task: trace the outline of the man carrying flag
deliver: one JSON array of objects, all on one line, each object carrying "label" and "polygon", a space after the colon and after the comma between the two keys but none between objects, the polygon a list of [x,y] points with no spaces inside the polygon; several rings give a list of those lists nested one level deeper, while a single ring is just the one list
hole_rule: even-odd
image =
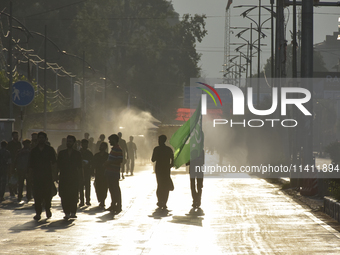
[{"label": "man carrying flag", "polygon": [[202,129],[202,116],[200,111],[201,109],[201,102],[200,102],[194,113],[188,121],[180,128],[176,132],[170,139],[170,144],[174,147],[175,151],[174,156],[174,166],[177,168],[184,164],[190,164],[190,176],[191,190],[193,201],[193,208],[199,208],[201,203],[201,198],[203,183],[203,173],[200,171],[196,173],[196,166],[198,166],[200,170],[204,162],[204,135]]}]

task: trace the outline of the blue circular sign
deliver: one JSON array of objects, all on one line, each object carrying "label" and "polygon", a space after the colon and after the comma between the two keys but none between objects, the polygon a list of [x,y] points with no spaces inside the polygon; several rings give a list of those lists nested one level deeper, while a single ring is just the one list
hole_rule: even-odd
[{"label": "blue circular sign", "polygon": [[20,106],[26,106],[30,104],[33,100],[35,95],[35,92],[33,87],[29,82],[25,81],[19,81],[15,83],[14,83],[12,87],[12,100],[15,105]]}]

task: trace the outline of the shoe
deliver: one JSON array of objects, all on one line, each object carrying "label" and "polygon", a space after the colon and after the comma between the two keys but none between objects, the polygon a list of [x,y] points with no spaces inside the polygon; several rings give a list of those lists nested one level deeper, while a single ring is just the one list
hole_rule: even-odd
[{"label": "shoe", "polygon": [[37,214],[33,217],[34,220],[39,221],[41,218],[41,216]]},{"label": "shoe", "polygon": [[117,215],[121,212],[122,212],[122,209],[118,209],[120,210],[116,210],[115,209],[114,214]]},{"label": "shoe", "polygon": [[105,211],[114,211],[114,207],[111,206],[107,208],[106,207]]},{"label": "shoe", "polygon": [[65,214],[65,216],[63,217],[66,221],[67,220],[71,217],[70,216],[69,214]]},{"label": "shoe", "polygon": [[91,206],[91,203],[90,202],[86,202],[86,205]]},{"label": "shoe", "polygon": [[131,177],[132,176],[135,174],[131,173]]},{"label": "shoe", "polygon": [[76,214],[75,213],[71,213],[69,217],[70,218],[77,218]]},{"label": "shoe", "polygon": [[105,204],[102,202],[100,202],[99,207],[101,208],[105,208]]},{"label": "shoe", "polygon": [[52,216],[52,214],[50,210],[48,210],[47,209],[46,214],[47,219],[51,218]]},{"label": "shoe", "polygon": [[81,202],[79,205],[79,207],[83,207],[85,205],[84,202]]}]

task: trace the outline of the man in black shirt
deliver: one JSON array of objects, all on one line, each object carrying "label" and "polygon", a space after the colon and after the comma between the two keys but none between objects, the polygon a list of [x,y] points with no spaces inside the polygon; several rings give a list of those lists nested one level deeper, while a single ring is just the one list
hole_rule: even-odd
[{"label": "man in black shirt", "polygon": [[48,217],[49,219],[52,215],[50,208],[51,208],[52,193],[53,178],[52,173],[52,167],[56,162],[56,154],[53,148],[46,144],[47,136],[45,132],[38,132],[38,145],[31,150],[29,161],[29,165],[32,178],[33,182],[33,189],[35,204],[35,208],[36,214],[34,217],[35,220],[41,220],[42,205],[44,202],[47,219]]},{"label": "man in black shirt", "polygon": [[[15,159],[18,151],[22,148],[22,145],[20,141],[19,140],[19,136],[18,131],[13,131],[12,134],[12,140],[9,142],[8,143],[7,149],[11,154],[12,161],[14,162]],[[10,192],[10,196],[15,196],[15,195],[17,192],[17,184],[11,184],[9,181],[8,183],[9,190]],[[13,163],[12,163],[10,172],[8,176],[8,180],[12,179],[10,178],[12,177],[16,177],[16,170]]]},{"label": "man in black shirt", "polygon": [[[205,160],[205,153],[203,149],[198,153],[200,153],[198,157],[197,156],[198,152],[195,150],[191,151],[191,158],[193,158],[188,164],[190,165],[189,169],[190,173],[190,185],[193,202],[192,207],[196,209],[200,207],[201,203],[202,190],[203,186],[203,180],[204,174],[201,169],[201,168],[204,164]],[[197,169],[195,168],[199,166]]]},{"label": "man in black shirt", "polygon": [[79,206],[84,206],[84,185],[85,187],[86,206],[87,205],[91,205],[90,200],[91,184],[91,180],[92,166],[93,156],[92,152],[88,149],[88,140],[84,139],[81,142],[82,149],[81,147],[80,152],[82,157],[83,167],[83,172],[84,176],[83,177],[83,181],[80,185],[80,202]]},{"label": "man in black shirt", "polygon": [[155,171],[156,175],[157,183],[158,184],[156,194],[157,194],[158,202],[157,204],[159,208],[164,210],[168,207],[166,205],[168,198],[170,190],[173,190],[173,184],[170,175],[170,170],[173,165],[174,157],[173,152],[171,148],[165,145],[167,137],[164,135],[160,135],[158,141],[160,145],[154,148],[152,158],[152,162],[156,162]]},{"label": "man in black shirt", "polygon": [[104,208],[105,208],[105,202],[107,195],[108,189],[107,178],[105,175],[105,169],[104,164],[108,159],[108,145],[106,142],[102,142],[99,147],[99,152],[94,155],[93,161],[93,165],[95,172],[95,180],[94,184],[97,197],[99,204],[100,202],[99,207]]},{"label": "man in black shirt", "polygon": [[76,138],[72,135],[68,135],[66,143],[67,149],[60,151],[58,155],[57,165],[60,172],[59,183],[59,196],[61,197],[61,201],[63,209],[65,215],[64,219],[77,218],[76,213],[77,209],[78,195],[79,180],[80,182],[82,175],[82,162],[81,153],[73,148],[76,141]]},{"label": "man in black shirt", "polygon": [[124,175],[125,169],[125,165],[128,157],[129,157],[128,153],[127,144],[125,140],[123,139],[122,138],[122,133],[120,132],[118,132],[119,141],[118,144],[122,150],[123,154],[123,163],[122,161],[121,167],[122,179],[125,179]]},{"label": "man in black shirt", "polygon": [[11,165],[11,157],[10,153],[7,149],[7,144],[9,144],[5,141],[3,141],[1,142],[0,153],[0,204],[3,200],[4,202],[4,196],[6,187],[7,179],[7,175],[9,168]]}]

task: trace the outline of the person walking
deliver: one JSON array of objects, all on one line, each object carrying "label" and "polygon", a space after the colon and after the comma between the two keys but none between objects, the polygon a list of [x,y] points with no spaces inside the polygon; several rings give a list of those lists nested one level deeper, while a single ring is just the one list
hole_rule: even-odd
[{"label": "person walking", "polygon": [[[191,153],[191,157],[194,160],[190,160],[189,164],[190,180],[190,185],[193,202],[192,206],[195,210],[196,209],[200,208],[203,184],[203,180],[204,174],[201,170],[201,168],[204,164],[205,160],[205,153],[203,149],[198,157],[197,156],[197,151],[192,151]],[[199,166],[198,170],[195,166]]]},{"label": "person walking", "polygon": [[79,183],[82,178],[82,162],[81,153],[73,148],[76,141],[76,138],[72,135],[68,135],[66,139],[66,143],[67,149],[61,150],[58,154],[57,164],[59,172],[59,195],[61,199],[62,208],[65,214],[64,219],[77,218],[76,213],[77,209],[78,197],[78,191]]},{"label": "person walking", "polygon": [[155,171],[157,183],[157,189],[156,193],[158,200],[157,207],[158,205],[159,209],[166,210],[167,208],[166,204],[167,204],[169,193],[169,191],[174,189],[172,181],[170,175],[170,170],[173,165],[174,157],[173,152],[171,148],[165,145],[167,138],[165,135],[160,135],[158,139],[159,146],[154,148],[151,161],[156,163],[155,167]]},{"label": "person walking", "polygon": [[125,169],[126,160],[129,156],[128,153],[127,144],[125,140],[123,139],[122,138],[122,133],[120,132],[118,132],[119,141],[118,143],[120,147],[122,150],[123,156],[123,160],[121,166],[122,179],[125,179],[124,175]]},{"label": "person walking", "polygon": [[99,137],[99,139],[96,144],[95,148],[95,152],[93,153],[97,153],[100,152],[100,144],[105,141],[105,135],[103,134],[102,133]]},{"label": "person walking", "polygon": [[127,150],[129,153],[126,165],[126,173],[127,175],[130,170],[130,174],[133,175],[135,162],[135,159],[137,159],[137,147],[135,143],[133,141],[134,137],[132,136],[129,137],[129,141],[127,144]]},{"label": "person walking", "polygon": [[106,142],[102,142],[99,147],[99,152],[94,155],[93,162],[93,166],[95,173],[95,179],[94,184],[98,202],[99,202],[99,207],[104,208],[105,208],[105,202],[107,195],[108,190],[108,186],[105,174],[105,169],[104,165],[107,160],[108,160],[108,156],[109,154],[107,152],[108,148],[108,144]]},{"label": "person walking", "polygon": [[0,202],[5,201],[4,196],[6,188],[7,179],[7,175],[11,166],[11,155],[9,151],[7,149],[7,145],[8,145],[7,141],[3,141],[1,142],[0,153]]},{"label": "person walking", "polygon": [[[12,161],[14,162],[15,159],[18,151],[22,148],[22,145],[20,141],[19,140],[19,136],[18,131],[13,131],[12,134],[12,140],[8,142],[7,149],[11,154]],[[17,195],[17,180],[18,180],[17,176],[17,172],[15,167],[14,164],[11,164],[11,169],[8,176],[8,185],[10,193],[10,196],[15,196],[16,193]]]},{"label": "person walking", "polygon": [[53,148],[46,144],[47,136],[45,132],[38,132],[38,145],[32,149],[30,154],[29,161],[29,170],[31,174],[33,182],[33,191],[35,203],[35,208],[36,214],[34,217],[35,220],[41,220],[42,204],[44,204],[47,218],[50,218],[52,215],[51,211],[52,189],[54,185],[53,180],[52,169],[52,165],[56,164],[56,154]]},{"label": "person walking", "polygon": [[24,147],[20,150],[18,152],[14,162],[14,166],[17,170],[18,178],[18,202],[21,202],[23,196],[23,192],[24,182],[26,179],[26,194],[27,202],[31,200],[32,196],[31,191],[32,191],[31,178],[29,177],[28,170],[29,157],[31,148],[30,149],[31,142],[29,139],[25,139],[22,143]]},{"label": "person walking", "polygon": [[84,139],[81,142],[81,146],[82,146],[80,150],[81,155],[83,164],[83,171],[84,175],[83,178],[83,182],[80,183],[80,202],[79,206],[84,206],[84,188],[85,186],[85,191],[86,205],[90,206],[92,204],[90,203],[91,197],[91,180],[92,166],[93,156],[92,152],[88,149],[88,140]]},{"label": "person walking", "polygon": [[119,135],[114,134],[109,137],[110,144],[112,147],[110,153],[107,160],[104,165],[106,169],[105,172],[105,176],[107,177],[108,185],[111,197],[111,206],[105,210],[113,212],[118,215],[122,210],[122,205],[121,192],[119,184],[120,174],[120,168],[123,161],[123,152],[118,143],[119,141]]}]

